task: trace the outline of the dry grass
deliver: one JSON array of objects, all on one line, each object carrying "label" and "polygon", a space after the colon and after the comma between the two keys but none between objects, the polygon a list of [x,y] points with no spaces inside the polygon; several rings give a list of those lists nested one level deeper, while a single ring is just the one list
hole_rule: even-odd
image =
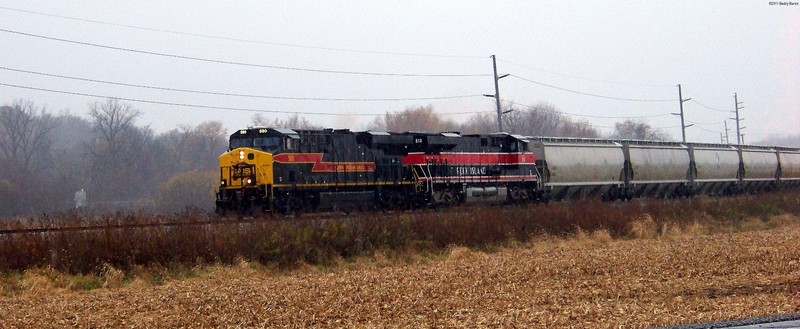
[{"label": "dry grass", "polygon": [[233,265],[204,267],[189,278],[153,285],[150,279],[134,279],[120,285],[118,270],[108,267],[101,283],[115,289],[69,290],[67,277],[51,270],[30,270],[23,275],[23,293],[0,297],[0,324],[11,327],[122,327],[208,327],[223,326],[270,327],[577,327],[585,328],[647,327],[800,311],[800,219],[792,215],[783,215],[767,220],[743,221],[741,225],[753,231],[715,232],[710,226],[693,221],[665,226],[645,218],[635,224],[636,237],[613,238],[606,230],[580,231],[567,238],[540,235],[529,242],[488,252],[452,245],[436,256],[380,250],[369,256],[327,267],[304,265],[290,271],[272,269],[240,258]]},{"label": "dry grass", "polygon": [[[328,266],[380,251],[401,254],[411,251],[421,255],[440,254],[454,245],[488,251],[501,247],[526,243],[543,235],[562,236],[601,234],[589,232],[605,232],[608,238],[653,238],[678,236],[700,222],[706,232],[734,232],[766,229],[781,224],[771,218],[783,214],[800,215],[800,199],[794,191],[731,198],[699,198],[675,200],[642,199],[631,202],[605,203],[589,200],[501,207],[486,206],[453,208],[442,211],[421,211],[410,213],[359,213],[351,215],[332,215],[323,220],[317,217],[277,218],[244,223],[231,219],[226,220],[200,213],[188,213],[160,216],[132,213],[118,213],[96,217],[89,214],[70,213],[38,218],[0,221],[0,229],[33,229],[114,225],[100,229],[2,235],[0,239],[0,273],[20,273],[33,268],[49,268],[75,275],[89,275],[102,278],[84,280],[76,286],[89,288],[111,284],[105,277],[110,267],[128,273],[141,268],[160,268],[152,280],[158,281],[171,276],[174,269],[191,274],[193,268],[213,264],[235,265],[239,259],[289,269],[300,263]],[[164,226],[166,222],[192,225]]]}]

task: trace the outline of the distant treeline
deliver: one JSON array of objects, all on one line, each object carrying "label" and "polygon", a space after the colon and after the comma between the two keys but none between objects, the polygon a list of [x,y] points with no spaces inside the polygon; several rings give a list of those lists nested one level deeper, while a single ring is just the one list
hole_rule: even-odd
[{"label": "distant treeline", "polygon": [[[158,135],[149,126],[138,123],[142,111],[114,98],[89,104],[88,119],[68,112],[55,114],[29,100],[18,100],[0,107],[0,165],[4,170],[0,171],[0,217],[39,215],[65,211],[79,207],[89,211],[142,210],[154,212],[175,212],[191,208],[205,210],[213,206],[218,168],[217,158],[227,147],[227,138],[230,130],[243,127],[224,127],[220,121],[208,121],[195,126],[182,126]],[[504,131],[524,135],[575,137],[607,137],[666,140],[671,137],[642,121],[628,121],[617,123],[613,136],[604,136],[587,121],[574,119],[545,104],[529,108],[508,107],[504,111]],[[478,113],[461,123],[444,118],[430,106],[423,106],[378,116],[369,124],[368,129],[390,131],[459,131],[463,133],[484,133],[496,131],[496,119],[493,113]],[[254,125],[288,128],[323,128],[298,115],[270,119],[257,115],[251,119]],[[359,127],[335,127],[355,129]]]}]

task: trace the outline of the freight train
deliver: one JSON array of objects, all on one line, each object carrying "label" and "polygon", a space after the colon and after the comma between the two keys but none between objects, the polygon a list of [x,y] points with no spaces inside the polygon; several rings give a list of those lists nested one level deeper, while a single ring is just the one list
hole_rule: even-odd
[{"label": "freight train", "polygon": [[688,197],[699,194],[726,195],[800,186],[800,149],[736,145],[522,136],[504,133],[476,134],[410,132],[396,133],[372,131],[354,132],[346,129],[298,130],[254,127],[237,131],[230,136],[229,150],[220,156],[219,187],[216,200],[216,211],[222,215],[231,210],[243,215],[259,212],[280,214],[361,209],[401,209],[445,206],[470,202],[492,202],[515,203],[596,197],[606,200],[625,200],[637,197]]}]

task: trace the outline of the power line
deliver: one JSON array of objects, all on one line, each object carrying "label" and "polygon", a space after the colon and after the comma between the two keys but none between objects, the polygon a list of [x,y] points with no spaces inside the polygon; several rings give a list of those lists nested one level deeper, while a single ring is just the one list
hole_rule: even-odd
[{"label": "power line", "polygon": [[721,110],[707,106],[693,99],[690,100],[700,106],[705,108],[711,110],[719,112],[729,112],[731,111]]},{"label": "power line", "polygon": [[710,125],[718,125],[719,123],[720,122],[703,123],[701,123],[693,121],[687,119],[686,121],[692,124],[697,125],[709,126]]},{"label": "power line", "polygon": [[487,77],[492,74],[425,74],[403,73],[369,72],[332,70],[317,69],[250,63],[238,62],[179,55],[119,47],[98,44],[86,42],[64,39],[35,34],[4,29],[0,29],[0,32],[4,32],[14,34],[43,39],[106,49],[142,54],[165,57],[189,60],[212,63],[251,67],[296,71],[336,74],[360,75],[381,76],[412,77]]},{"label": "power line", "polygon": [[534,70],[557,75],[564,76],[577,79],[589,81],[607,83],[612,84],[632,86],[648,87],[663,88],[672,88],[672,85],[656,85],[646,84],[630,83],[613,81],[597,79],[587,78],[579,76],[557,72],[534,67],[526,65],[498,59],[497,60],[505,63],[519,66]]},{"label": "power line", "polygon": [[[619,119],[642,118],[649,118],[658,117],[669,116],[672,114],[659,114],[643,116],[603,116],[585,115],[573,113],[565,112],[558,110],[558,112],[569,115],[573,116],[582,117],[592,118],[609,119]],[[514,102],[503,99],[500,100],[508,104],[520,106],[532,109],[536,109],[536,106],[533,106]]]},{"label": "power line", "polygon": [[0,66],[0,69],[5,70],[30,74],[51,77],[81,81],[131,87],[149,89],[188,93],[239,97],[269,99],[294,100],[313,101],[357,101],[361,102],[378,101],[405,101],[428,100],[458,99],[478,97],[482,97],[482,94],[429,97],[401,98],[332,98],[310,97],[297,97],[281,96],[261,95],[245,94],[222,92],[202,91],[145,85],[117,82],[54,74],[4,67]]},{"label": "power line", "polygon": [[718,131],[713,131],[709,129],[704,128],[696,124],[693,126],[699,129],[703,130],[707,132],[714,133],[718,133]]},{"label": "power line", "polygon": [[[672,114],[661,114],[646,116],[625,116],[621,117],[607,116],[596,116],[576,114],[557,110],[558,112],[572,116],[593,118],[610,119],[621,119],[642,118],[646,118],[666,116],[670,116]],[[535,109],[535,106],[527,105],[514,102],[503,99],[501,101],[514,105]],[[611,129],[615,129],[615,126],[608,126],[598,125],[590,123],[591,127]],[[662,127],[651,127],[657,129],[667,129],[678,128],[682,126],[666,126]]]},{"label": "power line", "polygon": [[560,87],[536,81],[522,77],[517,75],[511,74],[512,77],[535,84],[551,88],[569,92],[582,95],[608,99],[627,101],[644,102],[671,102],[675,99],[646,99],[626,98],[609,96],[590,93],[583,92]]},{"label": "power line", "polygon": [[63,19],[127,28],[156,32],[187,36],[246,43],[306,49],[370,54],[385,55],[409,56],[422,57],[483,59],[487,56],[456,55],[415,53],[407,52],[397,52],[364,50],[313,46],[285,43],[248,39],[202,34],[155,28],[116,23],[97,20],[80,18],[46,13],[19,9],[0,6],[0,9],[38,15]]},{"label": "power line", "polygon": [[[143,99],[119,97],[58,90],[34,87],[11,84],[4,83],[0,83],[1,86],[32,90],[71,95],[105,99],[112,98],[125,101],[152,104],[209,109],[249,112],[268,113],[295,114],[315,115],[336,116],[380,116],[385,114],[361,113],[334,113],[320,112],[298,111],[290,111],[268,110],[247,108],[208,106],[210,105],[181,103],[158,101]],[[483,113],[493,111],[470,111],[468,112],[456,112],[442,113],[439,115],[457,115]]]},{"label": "power line", "polygon": [[728,110],[722,110],[705,105],[694,99],[695,97],[696,99],[698,95],[702,98],[712,98],[710,97],[706,97],[690,90],[687,90],[689,94],[693,95],[693,97],[692,101],[698,105],[702,107],[713,111],[722,112],[732,112]]}]

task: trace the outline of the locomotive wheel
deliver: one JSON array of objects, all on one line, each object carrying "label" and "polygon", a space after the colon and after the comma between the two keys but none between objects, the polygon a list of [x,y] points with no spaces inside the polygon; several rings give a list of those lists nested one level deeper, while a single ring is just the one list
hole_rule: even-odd
[{"label": "locomotive wheel", "polygon": [[381,207],[388,210],[401,209],[405,206],[405,199],[402,192],[389,190],[384,190],[380,195],[379,203]]},{"label": "locomotive wheel", "polygon": [[447,190],[443,192],[443,197],[442,197],[445,204],[446,205],[452,205],[457,203],[458,199],[455,194],[452,190]]},{"label": "locomotive wheel", "polygon": [[529,200],[529,195],[527,190],[522,189],[522,190],[519,191],[520,195],[522,201],[526,201]]},{"label": "locomotive wheel", "polygon": [[275,198],[274,203],[275,210],[282,215],[287,215],[294,210],[295,206],[294,197],[287,195],[280,195]]},{"label": "locomotive wheel", "polygon": [[244,199],[239,202],[239,216],[252,216],[253,214],[252,208],[253,209],[252,201],[248,199]]},{"label": "locomotive wheel", "polygon": [[527,192],[523,189],[519,188],[509,188],[508,195],[508,201],[511,203],[524,203],[528,198]]}]

